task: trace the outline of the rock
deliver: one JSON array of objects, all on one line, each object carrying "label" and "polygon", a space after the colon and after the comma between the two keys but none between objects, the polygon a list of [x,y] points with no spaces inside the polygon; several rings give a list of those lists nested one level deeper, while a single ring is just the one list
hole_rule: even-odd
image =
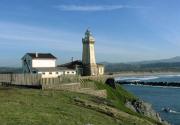
[{"label": "rock", "polygon": [[114,78],[108,78],[105,83],[114,89],[116,89],[115,81]]},{"label": "rock", "polygon": [[135,108],[132,104],[133,103],[129,101],[128,100],[125,104],[126,107],[134,111],[135,112],[137,112]]},{"label": "rock", "polygon": [[155,112],[152,108],[151,104],[141,101],[136,101],[132,102],[132,103],[137,112],[144,115],[152,118],[159,121],[162,121],[158,113]]},{"label": "rock", "polygon": [[135,100],[131,102],[129,101],[127,101],[125,105],[130,109],[136,112],[138,112],[138,113],[153,119],[159,121],[159,122],[164,124],[166,125],[170,125],[169,123],[163,120],[162,119],[159,114],[159,113],[156,112],[152,107],[152,105],[146,102],[139,100]]}]

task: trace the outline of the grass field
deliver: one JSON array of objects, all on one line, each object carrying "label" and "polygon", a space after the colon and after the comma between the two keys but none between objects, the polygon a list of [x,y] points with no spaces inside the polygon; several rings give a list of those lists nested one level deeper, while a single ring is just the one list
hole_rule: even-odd
[{"label": "grass field", "polygon": [[[144,117],[128,109],[124,106],[124,102],[126,99],[131,100],[136,98],[124,90],[119,86],[117,90],[113,90],[107,86],[97,83],[95,83],[99,89],[107,89],[108,93],[108,100],[98,98],[93,96],[73,92],[63,91],[44,91],[36,89],[11,88],[9,87],[0,87],[0,124],[3,125],[133,125],[135,124],[140,125],[140,123],[144,125],[159,124],[159,123],[153,120]],[[114,118],[116,117],[107,114],[97,109],[97,110],[92,109],[92,107],[88,107],[77,105],[74,99],[78,99],[77,98],[91,103],[96,106],[104,106],[104,101],[110,103],[110,107],[106,102],[107,107],[109,107],[118,110],[116,111],[121,111],[119,118]],[[124,116],[123,113],[127,114],[128,112],[128,117]]]}]

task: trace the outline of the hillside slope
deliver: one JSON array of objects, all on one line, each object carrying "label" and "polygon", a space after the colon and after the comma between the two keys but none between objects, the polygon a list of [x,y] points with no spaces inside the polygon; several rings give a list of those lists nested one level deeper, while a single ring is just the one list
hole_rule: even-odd
[{"label": "hillside slope", "polygon": [[154,119],[143,116],[143,115],[133,111],[126,107],[125,104],[126,101],[132,101],[138,99],[120,87],[120,86],[115,90],[101,83],[95,82],[91,82],[96,85],[100,89],[106,89],[108,95],[107,99],[97,97],[79,93],[64,91],[45,91],[34,89],[27,89],[0,87],[0,121],[1,125],[41,125],[39,124],[48,125],[136,125],[163,125],[163,124]]}]

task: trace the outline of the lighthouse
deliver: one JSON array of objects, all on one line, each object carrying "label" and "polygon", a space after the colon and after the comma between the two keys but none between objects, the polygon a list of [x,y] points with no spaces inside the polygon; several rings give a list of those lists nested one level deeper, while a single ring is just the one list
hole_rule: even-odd
[{"label": "lighthouse", "polygon": [[84,66],[83,74],[86,76],[93,76],[98,75],[98,68],[96,62],[95,53],[95,49],[94,45],[95,43],[95,39],[92,35],[92,34],[88,28],[85,33],[84,39],[83,37],[82,39],[83,49],[82,58],[83,68]]},{"label": "lighthouse", "polygon": [[104,75],[105,69],[104,65],[99,63],[96,63],[95,50],[95,39],[89,29],[87,29],[85,33],[85,36],[83,36],[82,41],[82,46],[83,44],[82,50],[83,48],[82,53],[82,61],[80,60],[75,60],[75,61],[73,60],[69,63],[64,64],[59,66],[60,67],[64,67],[76,70],[77,74],[83,76],[97,76]]}]

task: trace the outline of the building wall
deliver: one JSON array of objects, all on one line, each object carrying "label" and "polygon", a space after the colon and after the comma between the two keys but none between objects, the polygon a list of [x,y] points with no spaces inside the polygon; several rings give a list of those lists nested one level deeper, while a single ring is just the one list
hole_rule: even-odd
[{"label": "building wall", "polygon": [[[30,70],[32,70],[32,58],[30,56],[26,55],[22,58],[22,65],[23,73],[29,73],[29,70],[27,65],[29,65]],[[26,60],[27,62],[27,63],[23,61]]]},{"label": "building wall", "polygon": [[[32,59],[29,55],[25,55],[22,59],[22,65],[23,73],[29,73],[29,69],[30,67],[31,73],[32,71],[33,73],[32,68],[41,68],[41,67],[45,68],[50,67],[51,68],[52,67],[56,67],[56,59]],[[26,60],[27,62],[27,63],[23,61]],[[28,67],[29,65],[29,68]]]},{"label": "building wall", "polygon": [[104,66],[98,66],[98,75],[104,75]]},{"label": "building wall", "polygon": [[39,72],[37,73],[42,75],[42,78],[56,78],[62,75],[76,75],[76,71],[74,70],[66,70],[64,71],[58,71],[48,72],[50,71],[43,72]]},{"label": "building wall", "polygon": [[76,75],[76,71],[74,70],[66,70],[68,71],[64,71],[64,75]]},{"label": "building wall", "polygon": [[47,67],[56,67],[56,60],[54,59],[33,59],[32,62],[32,67],[34,68]]},{"label": "building wall", "polygon": [[42,75],[42,78],[58,78],[56,77],[60,76],[64,74],[63,71],[56,71],[58,72],[54,71],[55,72],[39,72],[37,73]]},{"label": "building wall", "polygon": [[90,57],[89,49],[89,45],[85,42],[83,40],[83,48],[82,61],[83,64],[88,64],[90,62],[90,58],[89,55]]},{"label": "building wall", "polygon": [[83,57],[82,61],[84,65],[84,75],[97,75],[97,67],[96,63],[95,54],[94,43],[88,42],[84,42],[83,45]]},{"label": "building wall", "polygon": [[94,43],[90,43],[89,45],[90,51],[90,64],[96,64],[95,53]]},{"label": "building wall", "polygon": [[82,60],[83,64],[96,64],[95,53],[94,43],[88,42],[83,42],[83,49]]}]

